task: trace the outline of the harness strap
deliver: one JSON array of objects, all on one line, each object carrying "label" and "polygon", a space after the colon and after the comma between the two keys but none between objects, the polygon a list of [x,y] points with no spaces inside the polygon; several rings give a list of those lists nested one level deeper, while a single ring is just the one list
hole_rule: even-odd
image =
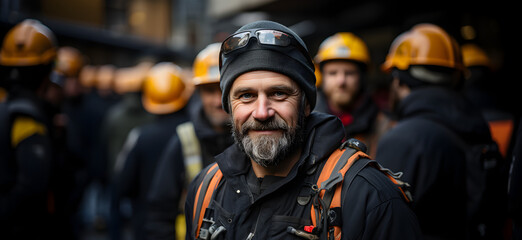
[{"label": "harness strap", "polygon": [[[195,208],[193,214],[193,230],[195,234],[195,238],[198,238],[200,230],[206,210],[210,203],[212,196],[220,181],[223,175],[218,166],[217,163],[212,163],[214,164],[210,167],[205,176],[197,191],[196,196],[194,203]],[[211,189],[212,194],[205,194]]]},{"label": "harness strap", "polygon": [[[323,215],[325,219],[328,213],[326,209],[336,208],[341,206],[341,201],[340,196],[343,184],[338,184],[343,182],[345,174],[356,161],[361,158],[369,158],[369,156],[363,152],[352,148],[346,148],[342,149],[338,149],[332,153],[325,164],[317,181],[318,191],[319,191],[318,195],[324,204],[323,209],[323,213],[312,204],[311,211],[311,216],[313,227],[318,227],[318,221],[324,220],[319,215]],[[334,228],[334,235],[336,239],[340,238],[340,227]],[[354,178],[360,170],[355,171]],[[360,169],[364,168],[365,164]],[[327,231],[326,229],[323,234]]]},{"label": "harness strap", "polygon": [[[343,185],[349,187],[360,171],[369,165],[377,169],[386,175],[399,189],[407,202],[411,202],[411,196],[407,190],[409,185],[399,180],[401,174],[396,174],[385,168],[375,161],[370,159],[368,155],[351,142],[348,147],[344,144],[338,149],[332,153],[324,165],[316,184],[313,188],[317,191],[311,209],[311,217],[313,228],[319,231],[312,230],[308,231],[314,234],[320,231],[322,239],[335,239],[337,240],[341,238],[341,227],[338,221],[330,225],[329,220],[331,211],[339,211],[341,207],[341,194]],[[215,191],[222,177],[222,173],[216,163],[212,164],[207,172],[197,191],[194,204],[193,229],[197,239],[199,236],[205,213],[209,205]],[[205,194],[211,190],[211,194]],[[333,228],[328,227],[333,224]]]}]

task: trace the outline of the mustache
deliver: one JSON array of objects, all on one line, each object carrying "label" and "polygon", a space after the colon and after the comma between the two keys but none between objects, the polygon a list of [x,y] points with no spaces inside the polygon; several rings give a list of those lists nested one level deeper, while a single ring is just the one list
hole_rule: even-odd
[{"label": "mustache", "polygon": [[253,119],[251,119],[246,122],[242,125],[241,130],[242,134],[245,135],[251,130],[258,131],[279,130],[287,131],[289,128],[287,124],[282,119],[275,117],[274,117],[264,121],[260,121]]}]

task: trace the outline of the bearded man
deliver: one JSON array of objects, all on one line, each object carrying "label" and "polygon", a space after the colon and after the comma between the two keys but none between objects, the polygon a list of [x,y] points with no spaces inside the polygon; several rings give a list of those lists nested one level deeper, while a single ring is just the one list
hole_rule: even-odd
[{"label": "bearded man", "polygon": [[[187,228],[187,239],[318,239],[330,230],[324,226],[312,229],[311,208],[314,201],[310,197],[317,192],[317,180],[329,156],[340,147],[345,136],[342,123],[336,116],[313,112],[316,96],[314,66],[304,43],[301,38],[287,27],[271,21],[259,21],[243,26],[221,44],[220,59],[222,106],[232,117],[232,130],[235,143],[215,158],[216,162],[202,171],[189,186],[185,209]],[[342,239],[418,239],[420,233],[416,218],[392,182],[378,170],[366,164],[351,183],[342,185],[340,220],[338,224],[342,225]],[[193,204],[201,192],[209,171],[218,167],[223,176],[213,192],[209,205],[203,209]],[[203,218],[201,226],[197,220]]]}]

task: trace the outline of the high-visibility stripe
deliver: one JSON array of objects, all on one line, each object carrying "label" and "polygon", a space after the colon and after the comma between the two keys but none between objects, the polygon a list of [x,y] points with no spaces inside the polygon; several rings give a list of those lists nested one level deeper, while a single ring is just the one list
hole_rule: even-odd
[{"label": "high-visibility stripe", "polygon": [[32,118],[26,117],[17,117],[13,123],[11,138],[11,143],[13,147],[16,147],[20,142],[29,137],[36,134],[45,135],[47,131],[46,127],[42,124],[36,121]]}]

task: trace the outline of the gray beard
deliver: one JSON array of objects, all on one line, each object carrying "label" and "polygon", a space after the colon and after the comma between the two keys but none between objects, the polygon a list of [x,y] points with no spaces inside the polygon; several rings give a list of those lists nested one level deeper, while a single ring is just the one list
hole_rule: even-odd
[{"label": "gray beard", "polygon": [[253,160],[261,166],[266,167],[277,166],[284,157],[286,157],[291,141],[285,134],[280,137],[265,136],[261,136],[254,139],[250,138],[248,135],[241,139],[241,143],[242,147],[247,155]]},{"label": "gray beard", "polygon": [[[275,117],[265,122],[260,122],[256,120],[249,120],[243,124],[241,131],[233,124],[232,130],[234,139],[238,143],[240,147],[246,154],[250,158],[261,166],[266,167],[271,167],[276,166],[284,159],[298,149],[299,144],[303,142],[302,137],[303,134],[301,126],[304,121],[304,116],[300,116],[299,121],[296,127],[290,128],[282,119]],[[248,131],[253,129],[258,130],[282,130],[283,132],[282,136],[278,137],[270,136],[260,136],[253,139],[248,135]]]}]

